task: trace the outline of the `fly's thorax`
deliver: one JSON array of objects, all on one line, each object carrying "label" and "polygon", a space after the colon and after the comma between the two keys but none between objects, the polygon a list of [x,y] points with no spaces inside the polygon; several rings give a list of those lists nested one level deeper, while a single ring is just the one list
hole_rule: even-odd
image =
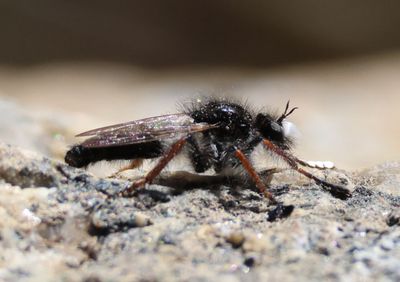
[{"label": "fly's thorax", "polygon": [[195,122],[205,122],[211,124],[215,124],[219,127],[213,129],[209,131],[220,140],[227,142],[231,141],[232,142],[238,139],[245,139],[249,136],[252,124],[252,116],[245,108],[237,104],[225,102],[209,102],[206,104],[201,106],[193,111],[191,115]]}]

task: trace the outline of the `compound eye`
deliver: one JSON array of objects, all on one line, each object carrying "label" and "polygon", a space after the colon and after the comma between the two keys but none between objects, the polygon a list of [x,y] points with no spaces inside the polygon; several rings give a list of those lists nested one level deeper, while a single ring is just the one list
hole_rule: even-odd
[{"label": "compound eye", "polygon": [[272,121],[271,120],[270,126],[272,130],[278,133],[281,133],[282,131],[282,126],[277,123],[278,122]]},{"label": "compound eye", "polygon": [[270,116],[262,114],[258,114],[256,118],[256,123],[255,125],[259,130],[262,136],[272,141],[282,142],[284,139],[283,129],[281,125]]}]

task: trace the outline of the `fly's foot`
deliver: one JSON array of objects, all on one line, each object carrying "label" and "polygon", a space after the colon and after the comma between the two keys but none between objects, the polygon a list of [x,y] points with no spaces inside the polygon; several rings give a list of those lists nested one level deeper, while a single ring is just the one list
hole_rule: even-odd
[{"label": "fly's foot", "polygon": [[274,205],[278,203],[278,202],[274,197],[271,192],[265,190],[265,191],[262,192],[262,194],[264,197],[269,199],[270,203]]},{"label": "fly's foot", "polygon": [[120,196],[125,197],[132,197],[134,192],[139,189],[144,188],[147,182],[146,178],[140,178],[132,183],[132,185],[123,191],[119,193]]}]

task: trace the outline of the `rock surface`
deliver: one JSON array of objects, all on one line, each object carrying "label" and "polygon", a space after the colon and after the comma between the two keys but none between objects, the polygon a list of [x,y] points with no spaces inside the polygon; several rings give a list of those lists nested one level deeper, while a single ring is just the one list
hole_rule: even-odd
[{"label": "rock surface", "polygon": [[353,190],[352,198],[342,201],[321,190],[317,185],[291,172],[277,174],[271,185],[273,194],[290,209],[282,218],[274,219],[277,209],[251,189],[233,189],[223,186],[216,189],[189,189],[180,191],[154,184],[129,199],[115,195],[130,184],[125,180],[98,178],[82,170],[72,168],[56,160],[0,143],[0,281],[227,281],[400,281],[400,163],[389,163],[358,173],[349,173],[336,170],[320,172],[333,181],[347,183]]}]

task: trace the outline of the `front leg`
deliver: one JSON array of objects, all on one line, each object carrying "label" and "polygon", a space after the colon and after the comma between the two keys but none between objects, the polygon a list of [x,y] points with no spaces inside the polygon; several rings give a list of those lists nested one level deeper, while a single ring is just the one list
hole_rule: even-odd
[{"label": "front leg", "polygon": [[329,161],[316,161],[302,160],[298,158],[295,157],[296,160],[300,165],[305,166],[312,168],[316,168],[324,170],[325,169],[333,169],[335,166],[333,162]]},{"label": "front leg", "polygon": [[329,192],[335,197],[339,198],[344,200],[352,196],[351,192],[347,188],[331,183],[319,178],[311,173],[298,166],[299,159],[293,156],[288,152],[287,152],[267,139],[263,139],[263,143],[266,148],[274,153],[281,158],[293,169],[307,177],[314,180],[316,183]]}]

